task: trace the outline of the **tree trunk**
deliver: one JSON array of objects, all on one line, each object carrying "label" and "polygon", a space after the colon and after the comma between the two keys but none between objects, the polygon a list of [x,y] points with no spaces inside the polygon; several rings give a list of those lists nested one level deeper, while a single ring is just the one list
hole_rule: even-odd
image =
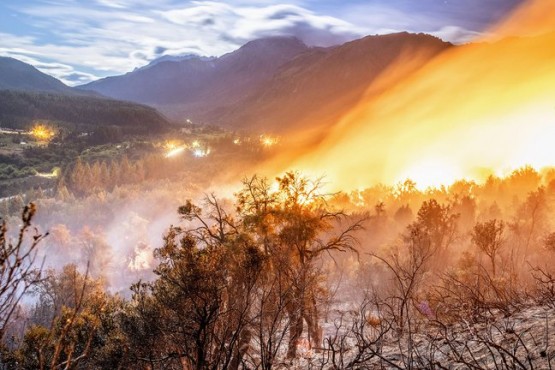
[{"label": "tree trunk", "polygon": [[289,311],[289,315],[291,322],[289,336],[289,341],[287,354],[287,358],[292,359],[296,357],[297,353],[297,347],[301,336],[303,331],[303,316],[301,312],[300,313],[301,307],[292,307]]}]

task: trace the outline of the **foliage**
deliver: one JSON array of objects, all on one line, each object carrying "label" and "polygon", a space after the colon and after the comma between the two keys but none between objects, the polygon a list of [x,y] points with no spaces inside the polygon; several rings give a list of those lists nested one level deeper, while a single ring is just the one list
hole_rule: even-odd
[{"label": "foliage", "polygon": [[0,225],[0,341],[6,333],[7,327],[23,296],[31,287],[39,281],[40,277],[40,273],[36,273],[34,264],[37,253],[37,248],[40,242],[47,234],[41,234],[36,230],[31,234],[32,230],[31,223],[36,211],[35,205],[32,203],[24,207],[21,217],[22,224],[15,240],[11,240],[4,220]]},{"label": "foliage", "polygon": [[[101,277],[117,249],[107,244],[98,226],[127,223],[123,207],[137,201],[163,210],[169,203],[192,195],[168,182],[144,183],[151,190],[149,201],[142,202],[146,193],[127,180],[142,166],[145,180],[166,161],[121,158],[121,162],[83,161],[66,171],[57,198],[42,201],[49,214],[62,215],[53,230],[52,247],[56,254],[72,253],[91,263],[86,273],[79,273],[75,266],[45,272],[33,290],[37,302],[10,324],[10,333],[26,333],[7,337],[2,353],[3,362],[15,368],[76,368],[213,369],[310,367],[315,368],[448,368],[452,366],[475,368],[548,368],[551,334],[535,321],[538,311],[555,303],[551,207],[555,187],[540,187],[525,195],[511,193],[510,183],[527,190],[536,177],[527,170],[522,174],[481,185],[461,183],[452,188],[422,193],[407,183],[397,189],[382,187],[346,195],[322,194],[321,183],[289,172],[274,183],[256,176],[245,180],[232,201],[208,195],[200,205],[187,201],[177,210],[183,221],[167,230],[161,247],[156,250],[155,279],[134,283],[129,301],[107,292]],[[18,197],[3,203],[2,213],[8,214],[24,204],[27,197]],[[136,241],[147,221],[129,224],[124,234]],[[112,172],[121,173],[111,192],[105,192]],[[335,210],[336,203],[357,211],[349,214]],[[527,305],[537,305],[525,321]],[[546,328],[553,320],[546,312]],[[83,198],[74,199],[67,188]],[[162,191],[169,202],[160,202]],[[116,266],[124,269],[128,259]],[[489,197],[494,187],[498,197]],[[523,322],[533,327],[521,330]]]},{"label": "foliage", "polygon": [[[156,358],[147,358],[150,362],[183,360],[195,368],[236,368],[245,361],[264,361],[263,368],[270,368],[275,361],[277,348],[265,341],[275,339],[280,344],[288,332],[288,356],[294,357],[306,321],[313,346],[322,346],[317,302],[324,289],[315,262],[324,253],[335,251],[354,251],[354,233],[361,228],[361,220],[327,237],[343,214],[329,211],[325,208],[325,195],[319,193],[319,183],[310,181],[292,172],[278,179],[278,191],[272,191],[267,181],[256,177],[244,181],[244,189],[237,194],[236,217],[229,214],[214,196],[208,196],[202,209],[189,202],[179,208],[179,212],[191,228],[173,227],[165,237],[164,246],[155,252],[160,264],[155,271],[159,278],[144,289],[136,288],[135,299],[139,308],[147,301],[160,312],[162,337],[173,338],[164,348],[165,354]],[[256,356],[248,350],[256,337],[262,347]]]},{"label": "foliage", "polygon": [[146,106],[103,98],[77,95],[72,96],[49,93],[37,93],[3,90],[0,94],[0,126],[15,128],[26,128],[27,123],[37,119],[68,122],[79,125],[98,126],[123,126],[127,128],[128,132],[132,131],[136,133],[157,132],[168,128],[169,124],[167,120],[154,109]]}]

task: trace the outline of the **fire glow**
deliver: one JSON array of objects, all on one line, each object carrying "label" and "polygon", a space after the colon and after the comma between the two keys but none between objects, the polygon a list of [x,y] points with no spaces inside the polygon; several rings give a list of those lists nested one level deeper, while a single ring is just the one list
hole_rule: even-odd
[{"label": "fire glow", "polygon": [[197,148],[192,151],[192,152],[195,157],[200,158],[208,156],[210,153],[210,149],[208,148]]},{"label": "fire glow", "polygon": [[47,173],[37,173],[36,176],[44,178],[54,179],[59,177],[61,170],[58,168],[56,168],[51,171],[53,172]]},{"label": "fire glow", "polygon": [[43,142],[47,142],[49,141],[54,137],[55,133],[51,128],[43,124],[38,124],[33,127],[29,133],[32,136],[37,140]]},{"label": "fire glow", "polygon": [[260,143],[265,147],[271,147],[279,143],[279,139],[276,137],[268,135],[261,135],[260,138]]},{"label": "fire glow", "polygon": [[[482,182],[490,175],[506,173],[526,165],[539,169],[555,165],[555,109],[553,101],[555,94],[555,27],[549,26],[551,32],[515,37],[515,29],[538,14],[538,7],[546,7],[543,13],[553,15],[555,5],[537,0],[535,12],[527,17],[530,8],[523,8],[498,28],[497,39],[451,48],[405,79],[392,85],[378,96],[369,95],[337,123],[322,142],[304,153],[292,167],[311,174],[326,174],[327,180],[339,189],[351,189],[363,187],[379,182],[392,184],[411,178],[421,190],[429,186],[449,185],[460,178]],[[390,76],[408,60],[398,60],[399,66],[392,67],[383,78]],[[502,31],[509,28],[512,33],[504,35]],[[539,25],[538,30],[547,31]]]},{"label": "fire glow", "polygon": [[185,151],[186,147],[187,146],[180,146],[178,147],[174,147],[173,149],[169,149],[165,155],[166,158],[169,158],[174,157]]},{"label": "fire glow", "polygon": [[166,141],[163,145],[164,149],[165,149],[168,151],[170,151],[178,147],[179,145],[179,143],[178,142],[173,140],[168,140],[170,141]]}]

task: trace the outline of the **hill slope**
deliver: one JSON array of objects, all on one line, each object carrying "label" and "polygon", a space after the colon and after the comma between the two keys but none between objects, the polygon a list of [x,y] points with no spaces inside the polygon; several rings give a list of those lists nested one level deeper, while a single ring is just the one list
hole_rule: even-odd
[{"label": "hill slope", "polygon": [[186,118],[230,128],[282,132],[292,129],[321,128],[334,122],[357,102],[373,82],[394,67],[396,62],[402,59],[405,65],[401,70],[396,70],[393,77],[398,78],[418,68],[451,45],[429,35],[419,34],[399,33],[390,35],[370,36],[332,48],[309,48],[297,39],[280,37],[252,41],[234,52],[215,59],[191,57],[184,60],[154,63],[151,67],[140,69],[122,76],[106,78],[80,87],[92,90],[111,97],[139,102],[154,106],[173,118],[182,120]]},{"label": "hill slope", "polygon": [[280,68],[273,78],[256,90],[251,92],[250,96],[234,106],[216,109],[208,112],[203,118],[215,124],[240,128],[259,129],[277,132],[285,132],[291,130],[320,129],[334,123],[355,105],[364,94],[378,94],[397,80],[421,67],[437,55],[452,45],[437,38],[422,34],[399,33],[380,36],[370,36],[328,49],[314,49],[294,59]]},{"label": "hill slope", "polygon": [[71,96],[52,93],[42,93],[7,90],[2,90],[0,94],[0,126],[5,127],[22,128],[35,120],[45,120],[60,121],[80,126],[121,126],[128,132],[144,133],[155,132],[162,130],[170,125],[166,118],[153,108],[133,103],[125,102],[102,98],[79,96]]},{"label": "hill slope", "polygon": [[0,90],[12,90],[35,91],[51,92],[67,94],[75,94],[80,92],[67,86],[60,81],[53,77],[41,72],[34,67],[30,65],[13,58],[5,57],[0,57]]},{"label": "hill slope", "polygon": [[177,105],[185,110],[202,110],[219,105],[228,105],[241,99],[245,92],[250,92],[253,88],[273,75],[279,67],[309,48],[296,38],[275,37],[252,41],[235,51],[218,58],[209,58],[193,57],[175,61],[163,61],[146,68],[139,69],[122,76],[111,77],[99,80],[79,87],[83,89],[92,90],[113,98],[133,101],[158,106]]}]

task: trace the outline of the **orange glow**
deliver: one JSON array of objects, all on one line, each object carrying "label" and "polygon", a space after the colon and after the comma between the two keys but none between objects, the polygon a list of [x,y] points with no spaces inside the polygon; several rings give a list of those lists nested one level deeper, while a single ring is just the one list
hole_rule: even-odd
[{"label": "orange glow", "polygon": [[44,142],[48,142],[52,139],[55,134],[54,130],[53,130],[49,127],[43,124],[37,124],[31,129],[30,133],[33,137],[39,141]]},{"label": "orange glow", "polygon": [[[412,178],[420,189],[430,186],[448,185],[459,179],[482,181],[490,174],[507,173],[528,164],[537,169],[555,165],[555,103],[555,33],[536,33],[532,36],[507,38],[455,47],[441,54],[419,70],[400,81],[393,82],[382,94],[368,96],[331,128],[325,139],[315,147],[308,148],[292,167],[310,175],[325,175],[328,182],[340,189],[346,190],[366,187],[377,182],[392,184],[407,178]],[[514,35],[520,24],[530,24],[530,19],[552,23],[535,25],[537,30],[555,30],[555,6],[544,0],[531,2],[530,8],[519,9],[515,16],[499,27],[501,31],[509,30]],[[399,60],[400,67],[393,66],[381,79],[382,83],[409,61]],[[550,16],[537,17],[537,13]],[[544,12],[537,10],[544,5]]]},{"label": "orange glow", "polygon": [[47,173],[37,173],[36,176],[44,178],[49,178],[51,179],[59,177],[59,176],[61,172],[60,168],[56,168],[51,171],[53,172]]},{"label": "orange glow", "polygon": [[176,156],[183,152],[186,148],[185,146],[178,146],[180,147],[175,147],[172,149],[168,150],[164,157],[168,158],[174,157]]},{"label": "orange glow", "polygon": [[179,143],[177,141],[173,140],[168,140],[170,141],[166,141],[163,145],[164,149],[165,149],[168,151],[170,151],[178,147],[179,145]]},{"label": "orange glow", "polygon": [[280,140],[276,137],[275,137],[268,135],[261,135],[260,138],[260,142],[263,146],[268,147],[270,147],[276,145],[279,141]]},{"label": "orange glow", "polygon": [[195,157],[200,158],[208,156],[210,153],[211,152],[209,148],[196,148],[192,152]]},{"label": "orange glow", "polygon": [[416,183],[416,187],[420,190],[424,190],[430,187],[439,187],[442,185],[450,185],[457,180],[463,179],[463,174],[456,172],[456,167],[451,165],[447,162],[431,158],[428,160],[425,159],[415,164],[411,167],[406,169],[404,173],[401,173],[396,182],[402,182],[405,180],[410,179]]}]

